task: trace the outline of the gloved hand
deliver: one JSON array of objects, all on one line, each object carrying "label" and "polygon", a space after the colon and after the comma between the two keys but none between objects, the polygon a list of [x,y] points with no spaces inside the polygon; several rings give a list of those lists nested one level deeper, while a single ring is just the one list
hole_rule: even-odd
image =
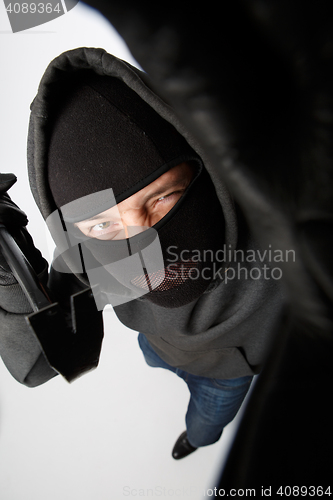
[{"label": "gloved hand", "polygon": [[0,173],[0,223],[4,224],[8,229],[14,227],[19,228],[27,225],[28,221],[26,214],[14,203],[12,201],[7,193],[7,192],[17,180],[16,176],[11,173],[4,174]]},{"label": "gloved hand", "polygon": [[[40,274],[45,268],[47,264],[38,249],[35,248],[32,238],[25,228],[28,222],[27,216],[11,199],[7,192],[17,180],[16,176],[11,173],[0,174],[0,224],[5,225],[8,230],[12,235],[37,274]],[[16,280],[12,274],[11,271],[0,250],[0,285],[8,285],[16,283]]]},{"label": "gloved hand", "polygon": [[[41,384],[59,372],[69,381],[96,367],[98,363],[103,336],[103,325],[102,312],[98,311],[92,293],[88,288],[84,290],[66,272],[61,276],[53,271],[54,278],[58,278],[60,301],[52,303],[51,309],[46,308],[31,314],[30,305],[23,295],[23,291],[19,286],[0,250],[0,328],[1,332],[0,353],[13,376],[22,383],[32,386]],[[0,224],[4,224],[15,239],[37,274],[39,274],[45,289],[48,275],[46,262],[34,245],[31,237],[25,228],[28,221],[26,214],[12,201],[7,192],[16,181],[15,174],[0,174]],[[30,329],[22,316],[29,314]],[[71,300],[73,311],[70,307],[70,294],[80,291]],[[34,336],[30,337],[33,330]]]}]

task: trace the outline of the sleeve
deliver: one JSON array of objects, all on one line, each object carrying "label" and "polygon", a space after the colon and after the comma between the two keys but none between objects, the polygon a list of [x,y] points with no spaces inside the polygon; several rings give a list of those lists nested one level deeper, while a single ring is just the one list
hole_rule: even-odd
[{"label": "sleeve", "polygon": [[[14,277],[9,271],[8,267],[0,253],[0,354],[4,363],[11,374],[17,381],[29,387],[33,387],[43,384],[58,374],[51,368],[43,353],[39,343],[32,329],[27,321],[26,316],[32,313],[32,309],[21,288]],[[56,272],[52,267],[48,276],[48,264],[44,259],[44,270],[37,275],[45,287],[45,284],[53,300],[60,303],[68,324],[71,320],[70,311],[70,295],[87,288],[75,275]],[[101,312],[95,311],[100,316]]]},{"label": "sleeve", "polygon": [[[21,383],[27,386],[32,387],[39,385],[54,377],[57,373],[50,367],[43,354],[38,342],[26,320],[26,316],[33,311],[30,305],[17,281],[9,271],[3,258],[0,255],[0,276],[1,280],[0,291],[0,354],[5,365],[14,378]],[[46,260],[43,272],[39,274],[39,278],[43,283],[47,283],[48,271]]]}]

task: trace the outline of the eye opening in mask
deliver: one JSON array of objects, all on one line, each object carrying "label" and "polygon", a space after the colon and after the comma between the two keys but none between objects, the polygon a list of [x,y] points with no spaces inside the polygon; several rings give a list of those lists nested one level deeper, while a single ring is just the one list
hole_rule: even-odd
[{"label": "eye opening in mask", "polygon": [[188,189],[198,175],[199,169],[197,163],[188,161],[171,168],[159,177],[133,195],[108,209],[89,218],[77,222],[73,225],[86,237],[102,240],[114,240],[127,239],[136,235],[150,227],[155,227],[165,221],[167,217],[176,210]]}]

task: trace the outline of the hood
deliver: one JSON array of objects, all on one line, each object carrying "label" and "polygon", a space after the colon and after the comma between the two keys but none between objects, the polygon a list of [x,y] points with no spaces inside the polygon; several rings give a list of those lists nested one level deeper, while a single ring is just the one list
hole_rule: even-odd
[{"label": "hood", "polygon": [[[227,248],[231,249],[235,248],[237,241],[237,223],[236,214],[232,198],[228,190],[211,167],[207,152],[203,151],[198,141],[189,134],[177,117],[173,109],[152,90],[149,80],[149,76],[128,63],[109,54],[104,49],[86,48],[77,48],[63,53],[52,61],[47,68],[41,80],[36,97],[32,102],[28,138],[28,164],[29,180],[32,193],[42,215],[45,221],[57,208],[48,183],[47,158],[51,125],[52,111],[54,104],[59,98],[59,89],[64,81],[71,78],[80,71],[86,70],[122,80],[127,86],[135,92],[162,117],[174,126],[201,158],[213,182],[222,207],[225,221],[225,240]],[[71,256],[67,255],[63,258],[72,272],[83,282],[88,283],[82,270],[78,269],[75,260],[71,262]]]}]

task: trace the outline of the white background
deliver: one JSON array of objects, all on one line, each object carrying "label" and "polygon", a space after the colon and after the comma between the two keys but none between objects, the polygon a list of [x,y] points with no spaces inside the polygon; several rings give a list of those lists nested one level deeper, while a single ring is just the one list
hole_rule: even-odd
[{"label": "white background", "polygon": [[[108,500],[137,497],[144,498],[189,498],[199,500],[209,496],[233,436],[236,422],[229,425],[218,443],[199,450],[180,462],[172,459],[171,452],[175,440],[185,428],[184,418],[189,397],[186,385],[172,373],[147,366],[138,347],[136,333],[121,325],[110,309],[105,314],[105,337],[99,368],[93,372],[70,384],[59,376],[40,387],[28,389],[14,380],[0,360],[0,500]],[[9,194],[27,212],[30,222],[28,227],[37,245],[49,261],[49,254],[44,223],[35,205],[29,189],[26,168],[26,142],[30,103],[36,93],[39,81],[49,62],[63,51],[82,46],[101,47],[119,57],[136,64],[122,41],[109,23],[93,10],[80,4],[65,15],[44,25],[17,34],[12,33],[3,2],[0,2],[0,61],[1,65],[0,172],[15,172],[19,180]]]}]

